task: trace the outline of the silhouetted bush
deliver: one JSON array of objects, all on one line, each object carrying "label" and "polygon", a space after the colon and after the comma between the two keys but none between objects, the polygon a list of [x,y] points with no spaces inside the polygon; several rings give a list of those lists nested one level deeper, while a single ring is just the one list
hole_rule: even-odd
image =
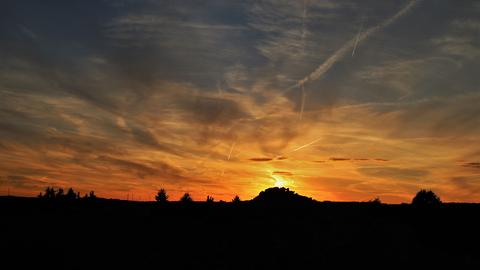
[{"label": "silhouetted bush", "polygon": [[166,190],[162,188],[163,189],[160,189],[155,197],[155,200],[160,203],[164,203],[168,201],[168,197],[169,197],[166,192]]},{"label": "silhouetted bush", "polygon": [[192,202],[193,200],[190,195],[189,193],[186,193],[181,197],[180,202],[187,203]]},{"label": "silhouetted bush", "polygon": [[369,200],[367,203],[374,205],[381,205],[382,203],[379,197],[376,197],[376,198]]},{"label": "silhouetted bush", "polygon": [[232,203],[237,203],[241,202],[241,200],[239,196],[237,195],[232,199]]},{"label": "silhouetted bush", "polygon": [[206,202],[209,203],[213,203],[214,202],[214,198],[211,196],[207,196]]},{"label": "silhouetted bush", "polygon": [[412,201],[412,205],[417,206],[434,206],[439,205],[442,203],[440,199],[434,192],[430,190],[426,190],[422,189],[416,195],[413,199]]}]

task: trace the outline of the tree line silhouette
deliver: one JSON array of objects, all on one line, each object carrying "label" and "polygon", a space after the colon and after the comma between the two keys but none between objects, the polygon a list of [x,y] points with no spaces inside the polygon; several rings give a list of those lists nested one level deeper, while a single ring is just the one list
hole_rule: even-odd
[{"label": "tree line silhouette", "polygon": [[[314,201],[313,199],[298,194],[288,188],[280,187],[275,187],[273,188],[269,188],[263,191],[251,201],[262,202],[266,202],[275,203],[279,202],[286,203],[291,202],[296,203],[301,202],[305,203]],[[73,188],[69,188],[66,193],[63,188],[47,187],[44,192],[39,194],[37,198],[48,200],[75,201],[73,200],[93,200],[98,199],[93,190],[81,196],[80,192],[76,192]],[[411,202],[412,205],[420,207],[428,207],[437,206],[442,204],[441,198],[431,190],[422,189],[416,193]],[[169,196],[164,188],[161,188],[154,197],[156,202],[160,204],[169,203]],[[183,203],[190,203],[194,202],[192,196],[187,192],[178,200]],[[382,203],[379,197],[373,199],[365,202],[374,205],[381,205]],[[207,203],[214,203],[215,201],[214,197],[208,195],[205,201]],[[231,203],[240,203],[241,199],[237,194],[231,201]]]},{"label": "tree line silhouette", "polygon": [[82,197],[80,193],[81,192],[76,192],[73,188],[69,188],[66,193],[65,193],[63,188],[56,189],[53,187],[47,187],[44,193],[40,192],[40,193],[37,197],[41,199],[52,200],[61,200],[66,201],[81,200],[79,199],[86,200],[90,200],[97,199],[97,196],[96,196],[94,191],[90,191],[89,193],[85,193]]},{"label": "tree line silhouette", "polygon": [[[161,188],[157,193],[155,196],[155,201],[159,203],[166,203],[170,200],[168,200],[169,197],[165,189]],[[183,194],[179,201],[184,203],[188,203],[193,202],[193,199],[189,193],[188,192]],[[211,203],[215,202],[215,198],[209,195],[208,195],[205,202],[210,203]],[[241,202],[241,198],[237,195],[232,199],[231,203],[237,203]],[[221,201],[219,202],[224,202],[222,201]]]}]

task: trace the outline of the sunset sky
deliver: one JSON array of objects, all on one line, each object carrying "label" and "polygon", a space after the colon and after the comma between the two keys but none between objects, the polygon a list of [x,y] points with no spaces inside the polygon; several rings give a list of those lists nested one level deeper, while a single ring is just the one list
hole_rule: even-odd
[{"label": "sunset sky", "polygon": [[35,196],[47,186],[73,187],[81,192],[93,190],[101,197],[151,201],[158,188],[165,188],[173,201],[189,191],[194,200],[204,200],[207,195],[228,201],[237,194],[243,199],[250,199],[267,187],[285,186],[318,200],[365,201],[378,197],[385,203],[409,202],[420,188],[432,189],[445,201],[480,202],[480,1],[422,1],[264,0],[260,1],[128,0],[69,1],[5,0],[0,9],[0,194]]}]

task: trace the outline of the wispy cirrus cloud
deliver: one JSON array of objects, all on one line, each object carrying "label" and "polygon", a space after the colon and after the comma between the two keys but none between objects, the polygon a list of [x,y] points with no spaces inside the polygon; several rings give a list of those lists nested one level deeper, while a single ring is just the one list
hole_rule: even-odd
[{"label": "wispy cirrus cloud", "polygon": [[[0,162],[1,193],[7,188],[26,195],[35,195],[43,185],[73,186],[86,191],[93,189],[106,196],[124,198],[129,191],[150,196],[161,186],[171,191],[173,198],[187,191],[198,197],[212,195],[220,199],[228,199],[235,193],[246,199],[272,184],[272,173],[287,178],[296,190],[319,199],[366,200],[379,195],[388,202],[406,201],[417,189],[426,185],[439,191],[444,199],[478,200],[478,194],[466,192],[474,187],[478,174],[474,164],[479,156],[471,145],[477,145],[480,132],[478,101],[478,17],[476,4],[468,1],[434,4],[427,1],[341,1],[306,1],[181,1],[99,1],[77,3],[75,11],[66,3],[49,4],[32,1],[4,4],[0,18]],[[304,92],[287,90],[320,67],[320,80],[308,80]]]}]

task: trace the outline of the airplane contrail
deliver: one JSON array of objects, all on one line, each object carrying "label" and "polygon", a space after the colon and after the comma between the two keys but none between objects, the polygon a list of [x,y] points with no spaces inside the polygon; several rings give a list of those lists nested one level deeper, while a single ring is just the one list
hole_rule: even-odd
[{"label": "airplane contrail", "polygon": [[303,50],[305,49],[304,42],[306,34],[306,24],[307,6],[307,0],[304,0],[302,19],[302,33],[301,38],[303,49]]},{"label": "airplane contrail", "polygon": [[221,86],[221,82],[219,81],[217,81],[217,86],[216,84],[217,88],[218,94],[219,97],[223,97],[223,90]]},{"label": "airplane contrail", "polygon": [[231,146],[228,156],[227,160],[230,160],[233,149],[236,143],[234,142]]},{"label": "airplane contrail", "polygon": [[359,40],[362,30],[363,30],[364,20],[365,17],[362,17],[362,21],[359,29],[355,43],[353,49],[352,54],[352,58],[355,54],[355,53]]},{"label": "airplane contrail", "polygon": [[288,153],[290,153],[295,152],[302,149],[312,145],[322,139],[323,138],[319,138],[311,142],[296,148],[296,149],[293,150]]},{"label": "airplane contrail", "polygon": [[367,38],[381,30],[390,25],[400,18],[406,14],[416,5],[419,0],[413,0],[391,17],[387,19],[379,24],[368,29],[363,33],[357,37],[352,39],[347,42],[324,62],[320,65],[312,72],[299,81],[289,89],[299,87],[307,82],[316,80],[322,77],[334,64],[345,56],[355,45],[357,43],[367,39]]}]

